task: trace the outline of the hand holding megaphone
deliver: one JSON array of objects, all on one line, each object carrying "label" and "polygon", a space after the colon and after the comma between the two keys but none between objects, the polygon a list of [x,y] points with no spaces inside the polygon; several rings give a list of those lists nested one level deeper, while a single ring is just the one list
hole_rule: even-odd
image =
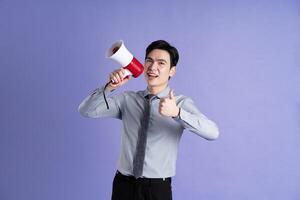
[{"label": "hand holding megaphone", "polygon": [[[129,76],[137,77],[143,72],[144,68],[142,64],[129,52],[125,46],[123,41],[121,40],[116,42],[108,49],[106,53],[106,57],[114,60],[118,62],[122,67],[122,69],[118,72],[121,72],[114,75],[118,76],[116,78],[117,80],[119,75],[121,80]],[[117,81],[113,79],[109,80],[113,83]]]},{"label": "hand holding megaphone", "polygon": [[[142,64],[129,52],[125,46],[123,41],[121,40],[116,42],[108,49],[106,53],[106,57],[114,60],[118,62],[122,67],[121,69],[116,70],[110,74],[109,81],[105,86],[104,91],[108,86],[112,87],[109,89],[115,89],[120,86],[127,82],[130,78],[132,76],[135,78],[139,76],[143,72],[144,68]],[[105,92],[103,92],[104,98],[107,108],[108,109],[110,108],[106,99]]]},{"label": "hand holding megaphone", "polygon": [[126,83],[131,78],[131,74],[128,73],[126,69],[122,68],[115,70],[109,74],[109,79],[108,77],[109,83],[108,87],[110,91],[115,89]]}]

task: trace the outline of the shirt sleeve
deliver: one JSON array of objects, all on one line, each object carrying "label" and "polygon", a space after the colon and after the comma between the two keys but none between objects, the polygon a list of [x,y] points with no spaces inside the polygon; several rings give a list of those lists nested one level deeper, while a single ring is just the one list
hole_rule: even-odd
[{"label": "shirt sleeve", "polygon": [[178,106],[180,107],[180,111],[179,116],[174,119],[178,121],[179,121],[185,129],[195,133],[200,136],[208,140],[213,140],[217,139],[219,135],[219,131],[217,126],[216,123],[210,120],[203,114],[199,111],[190,98],[185,98],[182,104]]},{"label": "shirt sleeve", "polygon": [[109,109],[107,109],[103,94],[104,88],[103,86],[102,88],[98,88],[96,89],[79,104],[78,110],[82,116],[89,117],[89,118],[108,117],[112,117],[116,118],[121,119],[121,111],[118,96],[108,97],[108,96],[110,92],[106,91],[105,92],[105,93],[109,107]]}]

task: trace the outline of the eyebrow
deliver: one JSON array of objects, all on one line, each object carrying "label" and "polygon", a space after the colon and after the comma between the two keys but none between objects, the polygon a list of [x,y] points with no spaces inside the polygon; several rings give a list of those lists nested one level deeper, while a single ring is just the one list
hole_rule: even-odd
[{"label": "eyebrow", "polygon": [[[157,59],[157,61],[163,62],[167,63],[168,62],[164,59]],[[145,61],[146,60],[148,59],[153,61],[154,59],[150,57],[146,57]]]}]

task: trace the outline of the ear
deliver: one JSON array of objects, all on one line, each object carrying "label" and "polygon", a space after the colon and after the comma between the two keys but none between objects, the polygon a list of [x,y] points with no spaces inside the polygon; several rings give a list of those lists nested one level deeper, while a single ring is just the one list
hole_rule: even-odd
[{"label": "ear", "polygon": [[171,77],[175,75],[176,73],[176,66],[174,66],[170,69],[169,76],[170,77]]}]

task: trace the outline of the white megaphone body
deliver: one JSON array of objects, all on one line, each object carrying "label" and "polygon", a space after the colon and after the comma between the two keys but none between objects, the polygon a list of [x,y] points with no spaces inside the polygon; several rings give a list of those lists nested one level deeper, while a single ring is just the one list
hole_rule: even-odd
[{"label": "white megaphone body", "polygon": [[125,74],[123,78],[127,77],[128,76],[132,76],[136,78],[137,77],[143,72],[144,68],[142,64],[129,52],[125,46],[123,41],[121,40],[116,42],[107,50],[106,55],[106,57],[114,60],[120,64],[125,70]]}]

